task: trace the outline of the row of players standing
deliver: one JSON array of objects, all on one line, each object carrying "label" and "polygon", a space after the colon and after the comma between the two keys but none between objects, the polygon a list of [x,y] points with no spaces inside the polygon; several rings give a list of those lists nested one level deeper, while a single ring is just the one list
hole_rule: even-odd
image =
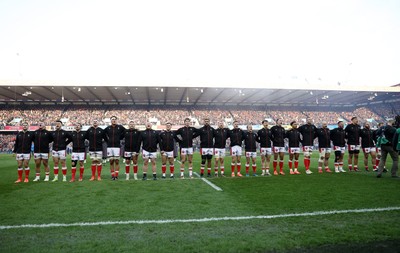
[{"label": "row of players standing", "polygon": [[19,178],[16,182],[22,182],[22,171],[25,167],[26,182],[29,174],[28,157],[31,143],[34,142],[34,154],[36,173],[35,181],[40,181],[40,167],[42,162],[46,171],[45,181],[49,180],[48,158],[49,152],[49,143],[53,142],[54,181],[58,181],[59,164],[61,164],[63,176],[63,181],[66,181],[66,146],[71,142],[73,143],[72,164],[72,182],[75,181],[76,168],[79,161],[80,171],[79,180],[82,180],[84,168],[83,163],[85,156],[85,140],[89,140],[89,154],[92,162],[91,166],[92,176],[90,180],[95,180],[97,170],[97,179],[101,181],[102,162],[102,142],[107,141],[107,155],[110,161],[110,169],[112,178],[117,179],[119,174],[120,140],[125,138],[125,151],[123,155],[126,160],[126,179],[129,179],[130,163],[133,162],[133,172],[136,180],[138,168],[137,161],[141,146],[143,151],[143,179],[147,179],[149,160],[152,166],[153,178],[156,179],[156,170],[157,144],[160,148],[162,157],[162,177],[165,178],[167,160],[169,164],[171,176],[174,177],[174,140],[179,143],[181,152],[181,177],[184,177],[185,163],[189,162],[189,177],[193,176],[192,167],[193,139],[200,135],[201,147],[201,162],[200,175],[203,177],[207,161],[207,174],[211,177],[211,159],[215,154],[215,176],[221,169],[221,175],[224,175],[224,161],[226,141],[230,137],[232,162],[231,163],[232,177],[236,175],[241,177],[242,142],[244,141],[246,153],[246,176],[251,163],[254,175],[256,175],[256,142],[260,142],[262,163],[262,175],[270,175],[269,168],[272,153],[274,158],[273,163],[274,174],[278,176],[277,167],[279,157],[279,174],[284,175],[283,166],[283,161],[285,149],[284,141],[287,137],[289,144],[289,162],[290,174],[301,174],[298,170],[298,161],[301,143],[303,148],[306,173],[311,175],[310,164],[310,158],[315,138],[318,138],[320,154],[319,167],[320,173],[325,165],[325,171],[330,172],[328,163],[332,140],[335,153],[335,172],[343,172],[343,156],[347,138],[347,143],[349,151],[349,170],[353,169],[352,162],[354,156],[354,170],[357,171],[358,155],[360,149],[359,140],[361,135],[363,150],[374,159],[375,149],[373,133],[366,123],[361,131],[356,117],[352,119],[352,123],[343,130],[343,122],[338,122],[338,127],[330,132],[325,123],[318,130],[312,123],[312,119],[307,119],[307,123],[299,127],[296,121],[291,122],[292,129],[286,132],[282,125],[282,121],[278,119],[275,126],[269,129],[267,120],[262,121],[263,128],[256,133],[252,131],[252,126],[248,124],[246,132],[239,128],[237,120],[233,124],[233,129],[229,130],[220,122],[217,129],[212,128],[209,123],[209,119],[204,119],[204,125],[200,130],[190,126],[190,119],[185,119],[184,126],[175,132],[171,130],[172,124],[167,122],[165,131],[159,133],[152,129],[151,123],[146,123],[146,130],[140,132],[136,129],[133,121],[129,122],[129,130],[117,124],[117,119],[114,115],[111,119],[112,124],[103,130],[98,125],[98,121],[94,121],[92,126],[86,132],[82,132],[80,123],[76,125],[76,130],[70,133],[62,129],[61,121],[56,122],[56,130],[52,132],[47,131],[43,123],[39,124],[39,129],[32,133],[28,131],[27,123],[23,124],[23,130],[18,134],[14,151],[17,155]]}]

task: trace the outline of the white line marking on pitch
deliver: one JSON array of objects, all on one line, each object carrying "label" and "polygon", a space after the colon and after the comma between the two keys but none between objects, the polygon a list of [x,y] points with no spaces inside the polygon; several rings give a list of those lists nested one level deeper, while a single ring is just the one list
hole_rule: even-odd
[{"label": "white line marking on pitch", "polygon": [[225,217],[204,218],[198,219],[188,219],[166,220],[139,220],[117,221],[90,222],[70,223],[61,223],[39,224],[10,225],[8,226],[0,226],[0,230],[10,229],[27,228],[41,228],[64,227],[82,227],[87,226],[110,225],[118,225],[141,224],[156,224],[179,223],[195,223],[215,221],[233,221],[240,220],[263,219],[275,219],[279,218],[300,217],[313,216],[332,215],[337,214],[360,213],[376,212],[391,211],[396,211],[400,210],[400,207],[388,207],[384,208],[360,209],[343,210],[323,211],[310,212],[302,213],[297,213],[274,215],[253,216]]},{"label": "white line marking on pitch", "polygon": [[216,185],[212,183],[208,180],[204,178],[200,177],[200,175],[196,172],[193,173],[203,181],[213,188],[218,191],[223,191],[221,188]]}]

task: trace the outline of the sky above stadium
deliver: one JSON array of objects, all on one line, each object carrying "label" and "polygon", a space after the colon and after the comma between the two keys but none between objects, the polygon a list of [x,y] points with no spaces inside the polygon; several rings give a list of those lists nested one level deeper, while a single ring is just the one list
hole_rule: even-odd
[{"label": "sky above stadium", "polygon": [[159,1],[149,0],[144,1],[64,0],[1,0],[0,5],[0,80],[71,80],[87,82],[123,83],[133,85],[182,85],[232,87],[282,85],[282,87],[315,85],[368,86],[390,86],[400,83],[400,1],[396,0],[329,0],[235,1],[204,0],[200,1],[178,0]]}]

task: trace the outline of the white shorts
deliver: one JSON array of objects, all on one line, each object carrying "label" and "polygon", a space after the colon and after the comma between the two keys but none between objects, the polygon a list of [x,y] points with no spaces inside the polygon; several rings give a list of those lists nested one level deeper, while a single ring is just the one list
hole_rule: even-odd
[{"label": "white shorts", "polygon": [[324,154],[331,153],[331,148],[319,148],[319,152],[321,157],[324,156],[326,155]]},{"label": "white shorts", "polygon": [[89,151],[89,155],[91,159],[91,160],[96,161],[98,161],[102,159],[102,156],[103,152],[101,151]]},{"label": "white shorts", "polygon": [[257,156],[257,152],[247,152],[245,153],[246,157],[256,158]]},{"label": "white shorts", "polygon": [[127,159],[131,159],[133,156],[137,156],[140,154],[136,152],[131,152],[125,151],[124,153],[124,157]]},{"label": "white shorts", "polygon": [[83,152],[73,152],[71,156],[71,160],[77,160],[81,161],[85,160],[85,153]]},{"label": "white shorts", "polygon": [[163,151],[161,154],[162,156],[166,156],[168,158],[173,158],[174,156],[174,151]]},{"label": "white shorts", "polygon": [[304,146],[302,147],[303,151],[303,152],[307,152],[312,153],[313,149],[313,146]]},{"label": "white shorts", "polygon": [[348,145],[348,150],[351,151],[359,151],[361,147],[361,145]]},{"label": "white shorts", "polygon": [[225,156],[225,149],[223,148],[215,148],[214,151],[215,158],[224,158]]},{"label": "white shorts", "polygon": [[107,148],[107,156],[108,158],[112,158],[119,159],[121,153],[120,152],[120,148],[112,147],[111,148]]},{"label": "white shorts", "polygon": [[145,150],[143,150],[142,153],[142,158],[145,159],[156,159],[157,157],[157,152],[149,152]]},{"label": "white shorts", "polygon": [[19,153],[21,154],[16,154],[16,160],[30,160],[30,156],[29,152],[28,154]]},{"label": "white shorts", "polygon": [[34,153],[34,159],[48,159],[49,157],[49,153]]},{"label": "white shorts", "polygon": [[366,154],[373,152],[376,152],[376,148],[374,147],[370,147],[366,148],[363,148],[363,152]]},{"label": "white shorts", "polygon": [[241,156],[242,154],[242,147],[240,146],[236,146],[238,145],[231,147],[231,156]]},{"label": "white shorts", "polygon": [[260,149],[260,153],[262,156],[271,155],[272,155],[272,148],[263,147],[261,148]]},{"label": "white shorts", "polygon": [[285,152],[285,147],[273,147],[273,152],[276,153]]},{"label": "white shorts", "polygon": [[181,148],[181,155],[193,155],[193,149],[192,147],[190,148]]},{"label": "white shorts", "polygon": [[345,152],[345,147],[344,146],[342,147],[338,146],[334,146],[334,151],[340,151],[343,155]]},{"label": "white shorts", "polygon": [[200,154],[203,155],[211,155],[212,157],[213,153],[213,148],[201,148],[200,150]]},{"label": "white shorts", "polygon": [[289,147],[289,154],[295,154],[295,153],[299,154],[300,152],[300,148],[298,147]]},{"label": "white shorts", "polygon": [[53,158],[58,158],[64,160],[66,159],[66,150],[61,150],[57,151],[53,150],[52,153]]}]

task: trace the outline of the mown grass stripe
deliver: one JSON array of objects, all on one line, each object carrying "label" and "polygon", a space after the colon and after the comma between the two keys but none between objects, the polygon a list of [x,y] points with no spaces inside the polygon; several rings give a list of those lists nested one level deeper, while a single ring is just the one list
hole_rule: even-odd
[{"label": "mown grass stripe", "polygon": [[38,224],[11,225],[7,226],[0,226],[0,230],[10,229],[31,228],[41,228],[64,227],[78,227],[89,226],[112,225],[118,225],[141,224],[156,224],[179,223],[198,223],[202,222],[223,221],[252,220],[250,219],[273,219],[295,217],[319,216],[326,215],[357,213],[379,212],[390,211],[395,211],[400,210],[400,207],[386,207],[384,208],[356,209],[344,210],[321,211],[301,213],[294,213],[274,215],[250,216],[228,217],[220,217],[206,218],[196,219],[156,220],[139,220],[117,221],[86,222],[72,223],[60,223]]}]

